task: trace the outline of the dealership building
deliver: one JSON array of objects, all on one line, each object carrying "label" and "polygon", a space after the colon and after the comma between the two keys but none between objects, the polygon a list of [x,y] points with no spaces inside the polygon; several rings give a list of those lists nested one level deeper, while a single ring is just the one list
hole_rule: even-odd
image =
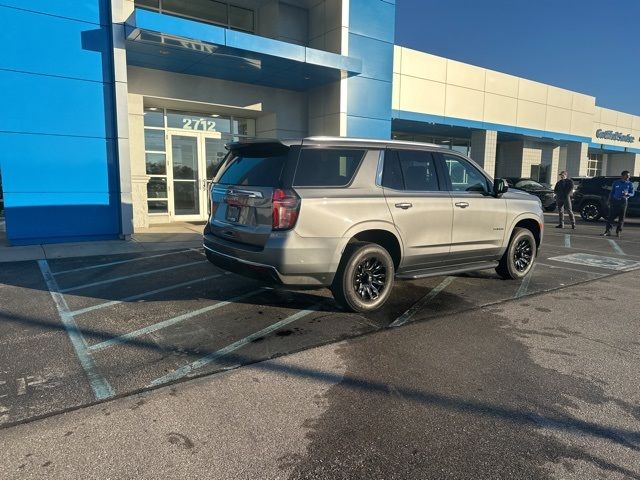
[{"label": "dealership building", "polygon": [[395,45],[395,0],[56,0],[0,0],[0,95],[3,107],[0,121],[0,163],[8,243],[12,245],[123,238],[152,224],[206,220],[208,182],[224,154],[226,142],[251,137],[288,138],[322,135],[425,141],[468,154],[493,177],[528,177],[551,183],[564,168],[573,176],[617,175],[625,169],[640,175],[640,117],[604,108],[591,96]]}]

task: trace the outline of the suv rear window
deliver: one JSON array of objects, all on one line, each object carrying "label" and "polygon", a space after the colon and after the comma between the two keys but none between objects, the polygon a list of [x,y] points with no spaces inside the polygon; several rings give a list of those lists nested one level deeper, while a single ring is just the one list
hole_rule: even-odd
[{"label": "suv rear window", "polygon": [[365,150],[312,148],[308,149],[302,149],[294,179],[294,186],[303,187],[342,187],[348,185],[352,180],[364,155]]},{"label": "suv rear window", "polygon": [[258,186],[275,187],[279,185],[283,168],[287,160],[290,147],[282,146],[276,147],[268,147],[246,148],[231,151],[228,158],[224,163],[217,176],[216,182],[222,184],[235,185]]}]

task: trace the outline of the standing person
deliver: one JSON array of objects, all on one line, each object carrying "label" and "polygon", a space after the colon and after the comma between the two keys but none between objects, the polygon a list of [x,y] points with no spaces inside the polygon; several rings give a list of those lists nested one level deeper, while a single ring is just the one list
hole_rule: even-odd
[{"label": "standing person", "polygon": [[572,180],[568,178],[567,171],[562,171],[559,173],[560,179],[556,184],[554,188],[554,192],[556,197],[556,203],[558,208],[559,218],[559,223],[555,228],[564,228],[564,210],[566,209],[568,212],[571,224],[571,228],[575,230],[575,217],[572,208],[572,203],[571,198],[574,188],[574,184]]},{"label": "standing person", "polygon": [[616,236],[620,237],[625,218],[628,202],[628,198],[634,196],[634,191],[633,184],[630,180],[630,172],[626,170],[621,173],[621,178],[615,181],[612,186],[611,192],[609,196],[609,215],[607,220],[606,229],[602,236],[610,236],[614,220],[618,218],[616,230]]}]

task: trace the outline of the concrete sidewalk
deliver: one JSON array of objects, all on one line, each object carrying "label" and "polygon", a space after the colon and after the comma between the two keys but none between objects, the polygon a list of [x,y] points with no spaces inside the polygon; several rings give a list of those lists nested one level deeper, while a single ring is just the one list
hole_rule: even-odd
[{"label": "concrete sidewalk", "polygon": [[[357,478],[640,478],[640,415],[639,376],[640,341],[637,317],[640,305],[636,292],[640,270],[551,292],[396,328],[140,394],[37,421],[0,430],[0,477],[7,479],[54,478],[208,478],[212,479]],[[593,316],[595,305],[602,315]]]},{"label": "concrete sidewalk", "polygon": [[116,240],[51,244],[24,246],[10,246],[0,237],[0,263],[45,259],[95,256],[117,254],[137,253],[188,248],[199,248],[202,243],[202,232],[204,223],[191,223],[181,222],[154,226],[144,229],[139,229],[127,240]]}]

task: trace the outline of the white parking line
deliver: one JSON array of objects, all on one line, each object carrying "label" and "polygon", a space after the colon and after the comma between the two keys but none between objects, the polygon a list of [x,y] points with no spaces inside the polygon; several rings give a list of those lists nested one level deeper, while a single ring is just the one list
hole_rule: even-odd
[{"label": "white parking line", "polygon": [[536,263],[537,265],[547,267],[552,269],[556,269],[572,271],[582,273],[595,275],[602,276],[606,276],[606,274],[585,270],[568,267],[564,266],[552,265],[545,263],[537,261]]},{"label": "white parking line", "polygon": [[58,275],[82,271],[116,265],[139,261],[155,258],[189,252],[195,249],[189,249],[187,250],[182,250],[178,251],[154,255],[141,257],[130,259],[94,265],[72,269],[54,272],[52,272],[52,275],[57,276]]},{"label": "white parking line", "polygon": [[140,336],[165,328],[207,312],[212,311],[254,295],[255,295],[265,290],[261,288],[242,295],[238,296],[226,301],[219,302],[209,306],[190,312],[172,318],[131,332],[88,347],[88,351],[95,351],[100,350],[120,344],[126,343]]},{"label": "white parking line", "polygon": [[564,235],[564,240],[565,248],[571,248],[571,235],[567,234]]},{"label": "white parking line", "polygon": [[259,338],[263,337],[279,329],[284,326],[312,313],[318,311],[320,304],[316,304],[308,309],[300,311],[284,319],[227,346],[202,358],[180,368],[151,382],[148,386],[156,386],[185,377],[192,372],[222,358],[227,355]]},{"label": "white parking line", "polygon": [[61,320],[66,330],[72,344],[88,378],[96,399],[100,400],[109,398],[115,395],[115,391],[104,377],[99,374],[95,364],[87,349],[87,344],[71,313],[65,300],[59,289],[46,260],[38,260],[38,264],[50,293],[55,303]]},{"label": "white parking line", "polygon": [[520,286],[514,297],[515,298],[519,298],[526,295],[527,293],[530,281],[536,266],[535,262],[528,274],[524,277]]},{"label": "white parking line", "polygon": [[405,324],[412,318],[414,314],[420,310],[450,284],[456,277],[450,276],[445,278],[442,282],[433,289],[426,295],[389,325],[389,327],[397,327]]},{"label": "white parking line", "polygon": [[608,241],[616,253],[620,255],[626,255],[625,253],[617,243],[615,240],[609,239]]},{"label": "white parking line", "polygon": [[205,277],[193,280],[150,291],[116,300],[103,303],[70,312],[72,315],[76,316],[103,308],[112,306],[126,302],[129,302],[157,294],[187,286],[197,283],[221,277],[222,276],[231,274],[228,272]]},{"label": "white parking line", "polygon": [[168,267],[160,269],[152,270],[138,273],[114,278],[110,279],[76,286],[60,290],[61,293],[65,293],[78,290],[87,288],[116,282],[127,279],[139,277],[156,273],[164,272],[176,269],[195,265],[204,263],[201,261],[195,261],[197,262],[192,262],[175,266]]}]

